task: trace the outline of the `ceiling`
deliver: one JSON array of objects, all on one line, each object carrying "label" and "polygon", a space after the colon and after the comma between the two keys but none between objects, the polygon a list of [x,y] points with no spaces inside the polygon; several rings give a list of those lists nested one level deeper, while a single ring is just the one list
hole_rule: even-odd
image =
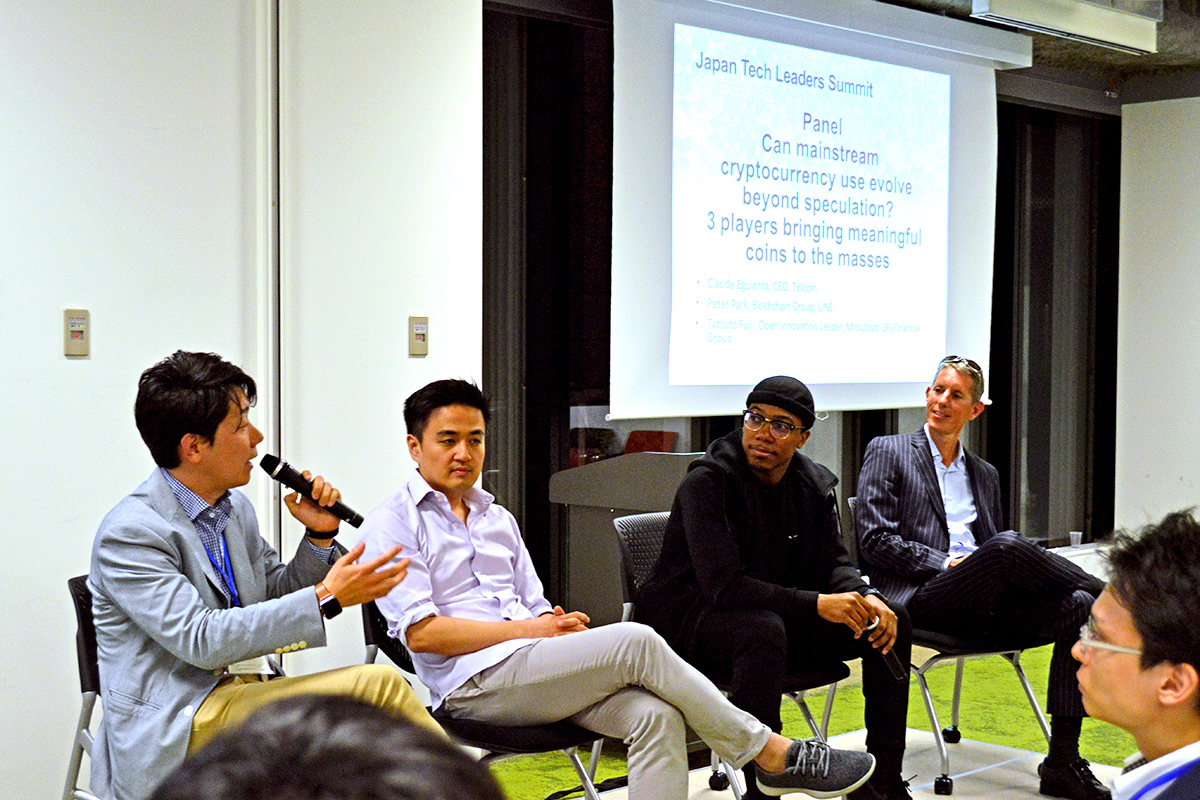
[{"label": "ceiling", "polygon": [[[1034,67],[1067,71],[1091,77],[1119,87],[1128,80],[1151,76],[1163,76],[1169,73],[1200,73],[1200,18],[1196,0],[1164,0],[1164,19],[1158,26],[1158,53],[1139,56],[1043,34],[1032,34]],[[880,0],[892,4],[982,24],[992,24],[970,19],[972,0]]]}]

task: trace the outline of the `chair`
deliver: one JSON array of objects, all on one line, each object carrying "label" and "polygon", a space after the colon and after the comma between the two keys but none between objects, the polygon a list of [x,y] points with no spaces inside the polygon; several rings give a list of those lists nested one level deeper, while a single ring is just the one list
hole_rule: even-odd
[{"label": "chair", "polygon": [[[599,800],[594,778],[603,741],[602,736],[566,720],[535,726],[507,726],[451,717],[439,712],[433,715],[450,736],[461,744],[484,751],[481,762],[485,764],[512,755],[545,753],[560,750],[567,756],[576,772],[587,800]],[[373,601],[362,605],[364,637],[366,642],[366,663],[374,663],[380,650],[404,672],[416,674],[409,652],[399,641],[389,635],[386,619]],[[578,754],[579,747],[593,746],[589,766],[585,768]]]},{"label": "chair", "polygon": [[77,619],[76,647],[82,696],[81,709],[74,736],[62,800],[98,800],[97,796],[78,786],[84,753],[90,758],[92,753],[93,735],[91,728],[91,719],[95,704],[100,695],[100,684],[96,638],[90,592],[86,584],[87,574],[68,579],[68,585],[73,601]]},{"label": "chair", "polygon": [[[912,632],[913,646],[933,650],[934,654],[917,667],[916,663],[909,665],[918,682],[940,758],[941,774],[934,780],[934,790],[936,795],[951,795],[953,791],[953,779],[949,777],[949,755],[946,745],[960,742],[959,715],[964,664],[967,659],[996,655],[1002,657],[1012,665],[1048,744],[1050,739],[1050,728],[1020,662],[1022,651],[1050,644],[1053,639],[1008,632],[985,632],[969,635],[950,634],[914,628]],[[955,685],[951,709],[951,725],[941,728],[926,676],[929,670],[948,660],[956,661]],[[857,545],[857,498],[851,496],[848,501],[855,532],[855,545]]]},{"label": "chair", "polygon": [[[621,557],[624,598],[622,620],[633,621],[635,609],[634,598],[650,575],[660,555],[669,512],[657,512],[619,517],[614,520]],[[849,668],[839,660],[808,665],[801,671],[787,675],[784,694],[797,704],[814,736],[823,741],[827,738],[829,720],[835,697],[837,682],[849,676]],[[742,798],[742,790],[733,767],[719,759],[714,752],[712,759],[712,774],[709,779],[710,788],[717,791],[732,787],[735,798]],[[828,690],[822,720],[819,726],[805,700],[805,691],[826,686]],[[726,692],[729,688],[717,683],[719,688]]]},{"label": "chair", "polygon": [[[934,782],[934,790],[936,795],[950,795],[953,791],[953,779],[949,777],[949,755],[945,744],[958,742],[962,739],[958,724],[964,663],[966,659],[995,655],[1001,656],[1012,665],[1048,744],[1050,740],[1049,726],[1020,662],[1022,651],[1052,643],[1052,639],[1019,634],[989,633],[965,636],[915,629],[911,632],[913,645],[933,650],[934,654],[918,667],[915,663],[910,667],[918,681],[938,750],[942,773]],[[956,660],[956,672],[951,725],[941,729],[926,677],[928,670],[947,660]]]}]

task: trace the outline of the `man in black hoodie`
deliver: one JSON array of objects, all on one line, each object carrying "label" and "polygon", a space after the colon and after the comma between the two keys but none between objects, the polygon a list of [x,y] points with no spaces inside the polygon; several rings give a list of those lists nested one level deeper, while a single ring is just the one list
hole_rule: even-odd
[{"label": "man in black hoodie", "polygon": [[[852,797],[909,798],[901,773],[907,710],[911,625],[902,606],[892,604],[865,583],[851,563],[839,530],[834,474],[799,452],[808,439],[816,416],[808,387],[794,378],[779,376],[762,380],[748,396],[743,428],[715,441],[690,468],[675,497],[659,561],[637,599],[640,618],[656,629],[683,657],[731,688],[730,700],[778,732],[781,728],[780,705],[787,664],[802,664],[814,658],[862,659],[867,747],[878,763],[873,778]],[[905,669],[897,680],[881,656],[893,652]]]}]

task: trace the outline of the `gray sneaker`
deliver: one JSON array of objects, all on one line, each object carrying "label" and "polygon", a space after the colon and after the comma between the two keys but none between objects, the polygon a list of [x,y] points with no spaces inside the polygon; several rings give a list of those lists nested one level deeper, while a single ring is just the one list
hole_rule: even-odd
[{"label": "gray sneaker", "polygon": [[816,798],[831,798],[847,794],[865,783],[875,769],[875,756],[865,752],[832,749],[826,743],[814,740],[794,740],[787,751],[784,772],[770,773],[755,765],[756,781],[760,790],[765,794],[773,796],[802,792]]}]

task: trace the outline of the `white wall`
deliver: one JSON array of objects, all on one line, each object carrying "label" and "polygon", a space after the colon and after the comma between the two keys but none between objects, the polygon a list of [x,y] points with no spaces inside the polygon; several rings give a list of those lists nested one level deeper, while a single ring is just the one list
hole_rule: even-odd
[{"label": "white wall", "polygon": [[[0,567],[6,602],[0,625],[5,658],[0,685],[0,779],[6,798],[47,798],[60,792],[79,699],[67,578],[86,571],[93,532],[103,514],[148,474],[153,465],[133,425],[132,404],[140,371],[177,348],[216,350],[258,376],[268,373],[265,326],[271,314],[265,287],[262,214],[257,39],[262,3],[53,0],[0,0],[0,364],[9,381],[0,399],[0,478],[10,499],[9,550]],[[428,376],[479,373],[479,148],[479,0],[455,5],[371,2],[339,4],[340,20],[324,18],[289,44],[314,50],[303,69],[327,83],[295,85],[325,106],[303,108],[291,133],[319,145],[287,180],[303,188],[286,208],[285,318],[286,432],[297,459],[335,476],[364,509],[386,494],[399,400]],[[398,356],[384,365],[382,336],[396,337],[376,310],[390,301],[399,316],[428,312],[435,328],[431,356],[418,366]],[[92,357],[71,361],[62,356],[62,308],[90,308],[93,328]],[[467,166],[453,175],[453,203],[437,191],[451,157]],[[304,120],[304,114],[345,122],[340,141]],[[338,636],[359,630],[350,613],[333,625]],[[446,288],[444,268],[462,265],[457,285]],[[257,475],[249,488],[255,498],[267,492]],[[322,4],[286,8],[315,16]],[[259,407],[253,417],[265,426],[270,408]]]},{"label": "white wall", "polygon": [[[104,513],[148,474],[153,464],[133,425],[132,406],[140,371],[178,348],[215,350],[255,367],[245,323],[256,309],[254,265],[246,260],[246,243],[255,237],[245,198],[253,185],[241,153],[253,139],[252,72],[247,72],[247,10],[222,0],[203,0],[185,5],[152,2],[100,3],[69,0],[62,2],[0,2],[0,362],[9,382],[0,397],[0,480],[10,501],[7,556],[0,561],[6,608],[0,619],[5,664],[0,682],[0,783],[10,797],[47,798],[60,791],[80,696],[73,645],[74,619],[65,581],[87,571],[92,534]],[[69,361],[62,353],[62,310],[68,306],[91,309],[93,336],[91,358]]]},{"label": "white wall", "polygon": [[1120,263],[1119,289],[1115,524],[1119,527],[1135,527],[1160,518],[1169,511],[1200,504],[1200,470],[1196,470],[1200,443],[1193,399],[1200,395],[1200,244],[1196,215],[1200,200],[1200,99],[1193,98],[1123,106],[1122,132]]},{"label": "white wall", "polygon": [[[341,487],[349,505],[364,514],[391,496],[414,465],[406,451],[402,400],[431,380],[457,376],[481,381],[482,284],[482,10],[480,2],[416,3],[386,0],[335,5],[322,0],[290,0],[281,8],[282,162],[283,405],[282,436],[285,459],[323,473]],[[312,671],[363,659],[363,643],[357,608],[330,628],[330,647],[289,657],[288,670]],[[406,329],[409,315],[430,317],[429,356],[410,359]],[[295,522],[284,519],[285,551],[293,551],[302,532]],[[358,540],[353,529],[343,524],[340,540],[348,545]]]}]

